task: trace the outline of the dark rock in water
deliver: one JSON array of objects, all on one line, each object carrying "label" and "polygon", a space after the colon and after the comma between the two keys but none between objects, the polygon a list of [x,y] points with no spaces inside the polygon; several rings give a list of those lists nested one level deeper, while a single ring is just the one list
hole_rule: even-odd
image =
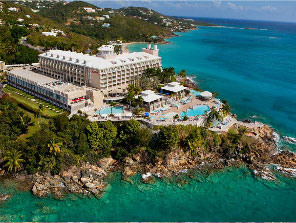
[{"label": "dark rock in water", "polygon": [[154,184],[156,181],[155,177],[151,176],[148,177],[144,179],[143,180],[144,183],[149,184]]},{"label": "dark rock in water", "polygon": [[4,194],[0,194],[0,203],[4,201],[7,201],[11,196],[12,195]]}]

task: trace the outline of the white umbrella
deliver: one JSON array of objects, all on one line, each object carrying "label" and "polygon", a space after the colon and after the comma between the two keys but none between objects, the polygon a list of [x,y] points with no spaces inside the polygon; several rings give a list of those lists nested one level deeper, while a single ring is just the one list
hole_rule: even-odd
[{"label": "white umbrella", "polygon": [[208,91],[203,91],[205,92],[201,92],[200,95],[204,98],[211,98],[212,97],[212,93]]},{"label": "white umbrella", "polygon": [[132,117],[132,113],[130,112],[129,112],[125,114],[125,116],[130,117]]},{"label": "white umbrella", "polygon": [[107,117],[109,115],[107,114],[101,114],[102,117]]}]

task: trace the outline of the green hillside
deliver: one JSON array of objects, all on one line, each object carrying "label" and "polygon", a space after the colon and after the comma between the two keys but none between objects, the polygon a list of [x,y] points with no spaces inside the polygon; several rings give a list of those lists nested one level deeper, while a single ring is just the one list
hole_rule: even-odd
[{"label": "green hillside", "polygon": [[[98,46],[99,42],[96,40],[89,37],[72,32],[69,28],[50,19],[46,18],[39,14],[35,13],[30,9],[12,2],[0,2],[2,11],[0,9],[0,60],[4,61],[8,64],[19,63],[30,63],[37,62],[38,51],[41,52],[47,49],[53,48],[69,50],[84,51],[88,49],[95,50]],[[56,37],[42,35],[42,32],[47,32],[53,29],[63,31],[65,36],[59,35]],[[9,10],[9,8],[16,8],[16,11]]]},{"label": "green hillside", "polygon": [[[102,9],[89,3],[77,1],[66,4],[60,2],[49,8],[40,9],[40,14],[44,16],[69,27],[70,30],[76,33],[82,34],[102,41],[122,39],[124,41],[149,41],[151,36],[158,36],[162,38],[172,35],[172,31],[168,29],[141,19],[126,15],[120,11],[109,9]],[[88,12],[83,8],[89,7],[95,10],[95,12]],[[103,27],[104,24],[109,24],[111,27]]]}]

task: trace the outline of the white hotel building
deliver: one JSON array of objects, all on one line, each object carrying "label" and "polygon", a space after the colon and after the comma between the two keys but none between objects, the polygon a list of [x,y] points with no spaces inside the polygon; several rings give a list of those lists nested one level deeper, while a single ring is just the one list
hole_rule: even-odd
[{"label": "white hotel building", "polygon": [[44,74],[53,78],[81,86],[90,86],[102,90],[105,95],[109,93],[120,91],[124,93],[128,85],[137,81],[140,75],[148,68],[161,68],[161,57],[158,56],[158,50],[156,44],[152,50],[150,45],[141,52],[127,53],[120,54],[118,55],[114,53],[114,46],[106,45],[99,48],[99,54],[96,56],[92,56],[85,54],[67,51],[56,50],[52,50],[39,56],[40,67],[40,71]]},{"label": "white hotel building", "polygon": [[32,71],[28,69],[17,68],[7,72],[7,76],[8,84],[28,93],[34,96],[50,103],[56,106],[64,109],[72,113],[76,112],[88,106],[92,106],[99,107],[103,105],[103,96],[101,92],[95,89],[90,88],[86,87],[82,87],[76,86],[70,83],[66,83],[62,81],[49,77],[43,75]]}]

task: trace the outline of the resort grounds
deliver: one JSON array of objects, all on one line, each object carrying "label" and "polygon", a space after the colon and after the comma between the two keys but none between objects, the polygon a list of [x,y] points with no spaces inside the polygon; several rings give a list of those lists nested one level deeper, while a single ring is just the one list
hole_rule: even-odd
[{"label": "resort grounds", "polygon": [[[158,108],[149,112],[145,112],[141,115],[137,115],[133,114],[128,105],[124,104],[118,104],[112,107],[110,104],[104,104],[103,108],[97,109],[89,109],[85,112],[89,117],[90,121],[105,121],[109,120],[114,121],[126,121],[132,119],[141,121],[147,125],[152,128],[155,126],[182,125],[204,126],[206,122],[209,113],[214,109],[219,112],[222,106],[222,102],[218,99],[214,98],[211,98],[207,100],[203,100],[199,97],[194,94],[197,91],[191,90],[189,95],[185,96],[181,99],[177,99],[174,97],[162,94],[162,95],[167,103],[161,103]],[[209,129],[216,132],[226,132],[232,126],[238,122],[236,118],[230,114],[225,116],[222,121],[215,121]],[[200,114],[198,114],[193,116],[188,114],[194,113],[194,109],[204,108],[205,107],[209,108],[196,112]]]}]

